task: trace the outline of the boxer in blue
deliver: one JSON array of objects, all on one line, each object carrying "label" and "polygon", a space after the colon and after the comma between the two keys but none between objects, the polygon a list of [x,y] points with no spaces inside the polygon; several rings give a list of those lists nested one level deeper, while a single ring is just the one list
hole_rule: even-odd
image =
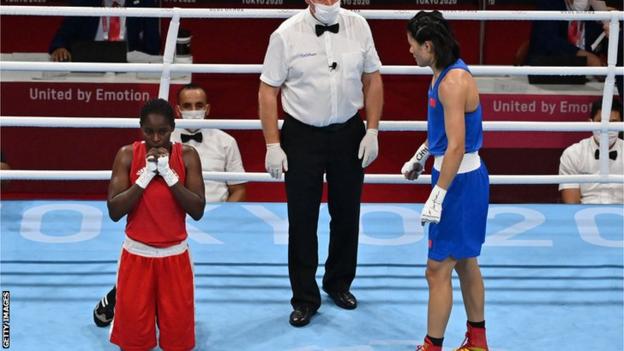
[{"label": "boxer in blue", "polygon": [[428,94],[428,127],[427,140],[403,167],[401,172],[409,179],[416,179],[423,170],[427,157],[432,154],[435,158],[432,174],[433,189],[421,212],[421,223],[429,223],[429,248],[426,274],[429,290],[427,334],[423,345],[418,345],[417,350],[441,351],[445,331],[452,307],[452,288],[451,277],[453,268],[459,276],[464,303],[468,318],[466,338],[458,351],[487,351],[484,314],[484,285],[477,259],[484,243],[489,197],[489,182],[487,169],[477,153],[482,145],[482,113],[477,86],[467,66],[459,57],[459,47],[447,22],[438,11],[428,12],[420,11],[407,24],[407,37],[411,53],[419,66],[433,69],[433,77]]}]

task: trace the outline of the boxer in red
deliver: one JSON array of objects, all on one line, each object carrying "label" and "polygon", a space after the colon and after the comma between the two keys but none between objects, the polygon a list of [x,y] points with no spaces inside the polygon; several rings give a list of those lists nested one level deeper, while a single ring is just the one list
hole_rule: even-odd
[{"label": "boxer in red", "polygon": [[144,140],[122,147],[117,154],[113,166],[107,202],[110,217],[116,222],[127,214],[126,235],[118,267],[115,314],[110,341],[126,351],[147,350],[157,347],[156,326],[159,330],[159,344],[162,350],[192,350],[195,345],[194,318],[194,278],[186,237],[185,217],[187,213],[197,221],[203,216],[205,204],[204,187],[199,156],[193,147],[171,142],[170,136],[175,127],[173,110],[167,101],[158,99],[147,102],[140,112],[140,126]]}]

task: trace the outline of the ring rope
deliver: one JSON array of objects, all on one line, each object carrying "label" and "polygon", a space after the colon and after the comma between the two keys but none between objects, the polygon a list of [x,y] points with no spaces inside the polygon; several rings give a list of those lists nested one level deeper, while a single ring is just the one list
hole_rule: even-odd
[{"label": "ring rope", "polygon": [[[142,8],[56,7],[52,8],[35,6],[0,6],[0,15],[81,16],[170,17],[174,26],[179,25],[179,18],[286,18],[298,13],[301,9],[218,9]],[[0,71],[83,71],[162,72],[159,97],[168,92],[171,72],[226,73],[259,73],[262,65],[174,64],[171,55],[167,55],[167,48],[171,49],[177,31],[170,30],[167,36],[162,64],[120,64],[82,63],[0,62]],[[619,30],[619,20],[624,19],[624,11],[591,12],[519,11],[441,11],[446,19],[454,20],[610,20],[610,43],[613,43]],[[471,66],[474,75],[525,75],[529,74],[544,75],[554,74],[567,75],[606,75],[605,94],[603,98],[603,107],[610,107],[612,99],[611,93],[615,75],[624,75],[624,67],[615,67],[617,39],[616,44],[609,44],[608,67],[520,67],[498,66]],[[621,123],[613,123],[603,120],[598,129],[595,124],[579,122],[484,122],[484,130],[507,130],[556,131],[622,130]],[[624,182],[624,176],[608,175],[607,160],[602,158],[600,175],[568,176],[516,176],[496,175],[490,176],[492,184],[554,184],[562,182]],[[0,179],[36,179],[56,179],[47,177],[82,180],[110,179],[110,171],[0,171]],[[276,181],[263,173],[235,173],[204,172],[205,179],[226,180]],[[410,19],[413,15],[414,10],[359,10],[361,15],[369,19]],[[382,123],[381,130],[426,130],[426,122],[410,122],[390,121]],[[385,74],[431,74],[430,69],[407,66],[386,66],[380,71]],[[415,183],[406,180],[400,175],[387,175],[380,174],[365,176],[366,183]],[[196,121],[204,123],[254,123],[247,126],[258,129],[259,121]],[[0,117],[0,126],[12,123],[16,126],[23,125],[9,117]],[[423,176],[416,183],[430,183],[430,176]],[[123,123],[133,123],[132,128],[136,128],[136,119],[123,119]],[[39,127],[49,127],[50,117]],[[71,118],[80,124],[85,121]],[[89,119],[89,127],[93,127],[93,121]],[[23,123],[28,118],[18,117]],[[42,123],[30,119],[29,123]],[[182,129],[185,123],[178,123]]]},{"label": "ring rope", "polygon": [[[52,7],[28,6],[11,6],[0,6],[0,15],[64,16],[90,16],[94,17],[105,16],[144,17],[172,18],[176,13],[182,18],[249,18],[264,19],[268,18],[281,19],[290,17],[301,11],[301,9],[246,9],[224,8],[197,9],[183,8],[115,8],[58,6]],[[513,20],[517,21],[532,20],[559,20],[563,21],[576,20],[624,20],[624,11],[502,11],[480,10],[475,11],[465,10],[440,10],[444,17],[451,20]],[[353,10],[367,19],[394,20],[409,20],[417,10]]]},{"label": "ring rope", "polygon": [[[139,118],[99,118],[77,117],[36,117],[2,116],[0,120],[0,127],[42,127],[55,128],[59,127],[68,128],[138,128]],[[550,132],[578,132],[606,130],[624,132],[624,122],[608,122],[604,128],[602,123],[588,122],[547,122],[525,121],[483,121],[483,131],[527,131]],[[236,120],[222,119],[200,120],[186,120],[176,119],[176,129],[194,129],[205,128],[235,130],[261,130],[262,126],[260,120]],[[422,132],[427,130],[427,121],[380,121],[379,131],[417,131]],[[280,129],[283,122],[280,119],[279,124]]]},{"label": "ring rope", "polygon": [[[624,176],[618,175],[599,176],[595,175],[526,175],[522,176],[514,175],[489,175],[490,184],[548,184],[571,183],[595,183],[599,182],[618,183],[624,183]],[[55,180],[59,181],[110,180],[112,172],[107,170],[95,171],[60,170],[2,170],[0,174],[0,180]],[[275,179],[265,172],[203,172],[204,180],[223,181],[281,182],[281,179]],[[423,175],[414,181],[406,180],[403,175],[389,174],[366,174],[364,182],[368,184],[431,184],[431,175]]]},{"label": "ring rope", "polygon": [[[104,71],[119,72],[138,72],[155,73],[164,71],[165,64],[127,63],[42,62],[3,61],[0,64],[0,71],[47,71],[62,72],[66,71],[79,72],[100,72]],[[624,66],[588,67],[566,66],[553,67],[547,66],[514,66],[492,65],[468,65],[473,76],[498,75],[522,76],[527,75],[582,75],[605,76],[614,69],[616,75],[624,75]],[[261,64],[173,64],[168,65],[170,72],[194,73],[207,73],[218,74],[222,73],[239,74],[260,74],[262,68]],[[388,65],[381,68],[380,73],[391,75],[432,75],[431,69],[404,65]]]}]

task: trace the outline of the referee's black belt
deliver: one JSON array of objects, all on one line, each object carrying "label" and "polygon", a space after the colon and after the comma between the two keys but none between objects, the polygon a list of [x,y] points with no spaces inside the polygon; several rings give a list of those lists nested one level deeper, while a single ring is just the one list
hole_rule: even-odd
[{"label": "referee's black belt", "polygon": [[339,131],[347,126],[360,120],[359,112],[356,112],[356,114],[346,121],[342,123],[336,123],[321,127],[310,125],[302,122],[288,114],[285,114],[284,121],[288,120],[288,123],[290,123],[320,131],[333,132]]}]

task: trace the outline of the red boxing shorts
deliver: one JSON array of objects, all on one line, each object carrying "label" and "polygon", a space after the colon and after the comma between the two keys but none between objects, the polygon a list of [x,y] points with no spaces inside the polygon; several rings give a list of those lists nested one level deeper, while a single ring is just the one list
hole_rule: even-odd
[{"label": "red boxing shorts", "polygon": [[156,347],[156,324],[159,330],[159,344],[162,349],[168,351],[173,350],[178,351],[194,349],[195,343],[194,316],[194,277],[187,241],[167,248],[155,248],[133,240],[127,237],[124,243],[118,269],[115,315],[111,331],[110,341],[126,351],[148,350]]}]

